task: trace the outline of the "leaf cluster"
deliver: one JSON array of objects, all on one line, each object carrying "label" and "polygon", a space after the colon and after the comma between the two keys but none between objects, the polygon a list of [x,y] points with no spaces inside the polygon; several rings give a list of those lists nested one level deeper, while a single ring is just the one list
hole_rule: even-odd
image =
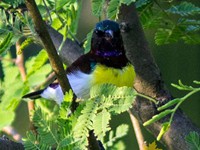
[{"label": "leaf cluster", "polygon": [[[73,96],[73,92],[66,93],[63,103],[59,109],[59,113],[57,114],[54,112],[47,115],[46,113],[39,108],[35,110],[33,120],[37,129],[38,134],[36,138],[32,133],[28,133],[25,142],[25,147],[28,149],[33,149],[38,146],[40,150],[42,146],[43,147],[49,148],[64,149],[70,149],[74,148],[79,149],[85,149],[88,145],[87,137],[89,136],[89,131],[93,130],[94,134],[99,140],[103,141],[104,146],[108,148],[114,147],[114,143],[120,138],[126,135],[128,129],[128,125],[121,125],[117,128],[115,133],[109,126],[109,122],[112,116],[126,111],[131,107],[135,96],[135,91],[131,88],[125,87],[117,88],[116,86],[108,84],[95,86],[91,90],[90,99],[82,101],[79,105],[76,111],[72,115],[70,112],[70,107],[72,100]],[[109,136],[108,142],[105,140],[106,132]],[[35,142],[32,142],[33,138]]]},{"label": "leaf cluster", "polygon": [[[162,123],[162,127],[158,136],[157,135],[157,140],[160,140],[164,134],[168,131],[173,120],[174,115],[182,103],[195,93],[200,92],[200,87],[194,87],[186,85],[185,85],[179,80],[178,84],[173,84],[171,85],[179,90],[188,91],[188,94],[180,98],[176,98],[157,108],[157,110],[160,112],[156,115],[154,116],[149,120],[147,121],[142,125],[146,126],[151,124],[169,115],[170,115],[169,121]],[[198,81],[194,81],[195,84],[198,85],[200,84],[200,82]]]},{"label": "leaf cluster", "polygon": [[[47,64],[46,63],[48,58],[46,53],[43,49],[37,56],[32,58],[27,61],[25,65],[27,68],[27,74],[26,81],[22,81],[21,75],[20,75],[18,67],[11,61],[8,60],[12,60],[11,55],[12,54],[8,53],[3,57],[6,60],[1,61],[4,76],[0,81],[1,86],[0,87],[1,94],[0,95],[0,113],[4,116],[5,116],[5,118],[1,117],[0,124],[0,128],[1,128],[12,123],[15,117],[15,111],[16,109],[19,105],[21,101],[21,97],[26,93],[27,93],[30,88],[34,88],[36,86],[40,84],[42,84],[43,80],[45,80],[46,76],[50,73],[51,69],[49,65]],[[2,114],[5,114],[6,113],[11,115],[4,115]]]},{"label": "leaf cluster", "polygon": [[200,150],[200,135],[196,132],[190,132],[185,138],[186,141],[189,146],[190,150]]},{"label": "leaf cluster", "polygon": [[155,43],[158,45],[168,44],[177,42],[180,40],[184,41],[184,43],[189,44],[199,44],[200,42],[200,35],[199,37],[200,26],[199,21],[200,7],[196,6],[196,5],[189,2],[184,1],[179,3],[174,4],[173,2],[165,1],[140,0],[136,1],[136,6],[139,12],[140,19],[144,28],[147,29],[154,29],[155,31]]},{"label": "leaf cluster", "polygon": [[[137,1],[135,0],[110,0],[108,4],[105,3],[108,3],[104,0],[92,0],[92,11],[93,15],[94,15],[100,18],[102,14],[102,13],[106,13],[105,16],[110,19],[112,20],[116,20],[118,19],[119,9],[122,4],[130,5],[131,3]],[[107,5],[107,10],[104,10],[104,6]]]}]

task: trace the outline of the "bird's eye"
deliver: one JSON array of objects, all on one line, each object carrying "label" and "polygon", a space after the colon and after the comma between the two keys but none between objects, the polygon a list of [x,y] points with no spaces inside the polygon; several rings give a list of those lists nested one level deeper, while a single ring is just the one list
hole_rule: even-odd
[{"label": "bird's eye", "polygon": [[104,32],[100,30],[95,30],[95,33],[99,36],[104,36]]}]

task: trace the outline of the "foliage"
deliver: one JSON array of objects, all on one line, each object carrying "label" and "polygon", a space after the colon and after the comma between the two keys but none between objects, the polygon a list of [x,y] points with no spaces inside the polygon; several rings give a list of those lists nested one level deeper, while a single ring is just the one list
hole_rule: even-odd
[{"label": "foliage", "polygon": [[[186,44],[200,44],[200,36],[198,33],[200,30],[200,25],[198,20],[200,12],[200,7],[199,7],[192,3],[183,1],[176,5],[175,5],[170,1],[163,1],[143,0],[137,0],[135,3],[137,9],[140,17],[140,20],[145,30],[146,29],[155,29],[155,43],[158,45],[168,44],[177,42],[182,39]],[[135,0],[111,0],[107,5],[107,11],[103,11],[103,5],[105,5],[105,0],[92,0],[92,11],[95,16],[100,17],[102,16],[102,13],[106,13],[105,16],[110,19],[116,20],[118,19],[119,9],[122,4],[130,5]],[[165,8],[162,6],[168,6]]]},{"label": "foliage", "polygon": [[[28,74],[27,78],[25,82],[23,82],[20,76],[18,68],[13,62],[7,61],[5,60],[10,59],[11,59],[11,57],[10,53],[7,53],[4,57],[5,61],[2,61],[2,64],[4,76],[3,79],[0,79],[0,85],[1,83],[0,90],[1,91],[0,98],[0,112],[1,116],[7,116],[5,118],[1,117],[1,123],[0,128],[11,124],[15,117],[15,111],[21,101],[21,97],[26,93],[28,92],[29,87],[33,87],[37,85],[42,83],[51,70],[50,66],[44,63],[47,61],[47,55],[46,53],[43,49],[37,56],[30,59],[26,62],[27,70]],[[3,115],[3,114],[7,113],[7,115]]]},{"label": "foliage", "polygon": [[[27,133],[27,139],[25,139],[25,148],[30,149],[37,147],[43,147],[52,148],[50,147],[65,148],[75,147],[78,149],[85,149],[88,144],[87,139],[90,130],[93,130],[95,135],[100,140],[104,141],[104,145],[109,148],[113,147],[115,142],[126,134],[128,130],[128,125],[121,125],[116,129],[115,136],[109,125],[109,120],[110,122],[112,116],[123,112],[129,109],[133,102],[135,96],[133,88],[124,87],[118,88],[113,85],[106,84],[104,85],[99,85],[92,88],[90,97],[91,98],[80,103],[77,109],[74,113],[67,117],[67,115],[70,111],[70,106],[72,101],[73,93],[67,93],[59,111],[59,114],[55,112],[48,114],[42,112],[40,108],[35,110],[33,120],[37,129],[38,134],[37,138],[37,145],[35,142],[31,142],[31,140],[35,139],[31,133]],[[105,135],[109,132],[109,138],[107,142],[105,139]],[[125,103],[121,104],[123,100]]]},{"label": "foliage", "polygon": [[185,138],[187,143],[188,143],[190,150],[200,150],[200,135],[198,133],[194,132],[190,132]]},{"label": "foliage", "polygon": [[[183,102],[189,98],[189,97],[198,92],[200,92],[200,87],[194,87],[186,85],[184,85],[179,79],[178,85],[174,84],[171,85],[179,90],[186,91],[190,92],[184,96],[183,97],[174,99],[163,105],[157,108],[158,112],[159,111],[161,112],[151,118],[151,119],[147,121],[142,125],[146,126],[151,124],[159,120],[168,115],[170,115],[170,117],[169,121],[162,123],[162,127],[160,132],[157,138],[157,140],[160,140],[162,138],[163,134],[167,132],[173,120],[174,115],[177,110]],[[200,85],[200,82],[198,81],[193,81],[196,85]]]},{"label": "foliage", "polygon": [[[106,15],[109,19],[116,20],[118,19],[119,9],[122,4],[130,5],[133,2],[135,2],[135,0],[111,0],[110,2],[109,0],[108,8],[106,12],[107,12]],[[105,0],[93,0],[92,3],[92,11],[93,15],[98,16],[96,17],[101,17],[101,16],[103,12],[103,7],[105,4]]]}]

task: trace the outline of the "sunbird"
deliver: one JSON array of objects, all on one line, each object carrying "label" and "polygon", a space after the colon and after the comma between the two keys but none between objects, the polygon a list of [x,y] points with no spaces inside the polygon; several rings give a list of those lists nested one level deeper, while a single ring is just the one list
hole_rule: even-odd
[{"label": "sunbird", "polygon": [[[127,86],[132,87],[136,75],[135,72],[134,67],[127,58],[125,53],[125,49],[124,47],[119,25],[117,22],[109,20],[105,20],[96,24],[96,25],[93,31],[91,42],[91,48],[89,52],[81,56],[66,69],[66,76],[74,93],[78,97],[76,98],[85,99],[89,98],[90,94],[90,90],[94,85],[103,84],[113,84],[118,87]],[[64,95],[61,88],[56,79],[55,81],[45,88],[41,90],[33,92],[23,96],[23,98],[29,98],[34,99],[42,97],[46,99],[55,100],[59,105],[63,100]]]}]

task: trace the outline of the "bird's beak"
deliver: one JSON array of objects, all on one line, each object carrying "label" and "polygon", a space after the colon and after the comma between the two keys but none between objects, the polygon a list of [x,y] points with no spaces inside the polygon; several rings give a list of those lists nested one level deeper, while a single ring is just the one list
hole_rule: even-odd
[{"label": "bird's beak", "polygon": [[114,35],[113,36],[113,31],[111,30],[106,30],[105,33],[105,39],[109,41],[112,39],[113,39]]}]

